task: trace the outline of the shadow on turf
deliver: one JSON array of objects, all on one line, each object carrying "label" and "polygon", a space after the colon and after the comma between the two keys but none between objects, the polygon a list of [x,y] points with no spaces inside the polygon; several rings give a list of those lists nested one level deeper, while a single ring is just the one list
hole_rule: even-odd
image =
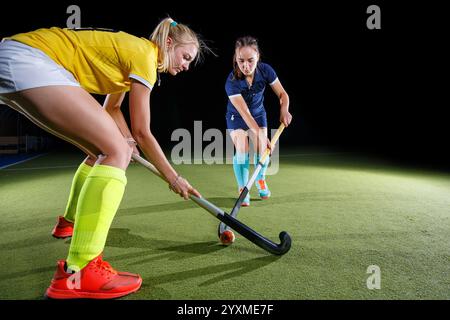
[{"label": "shadow on turf", "polygon": [[[129,248],[135,248],[148,249],[143,251],[112,257],[110,259],[111,261],[124,260],[139,258],[144,258],[138,262],[132,263],[130,265],[140,264],[160,260],[181,260],[203,255],[214,253],[227,248],[227,246],[222,245],[218,241],[211,241],[191,243],[178,241],[162,240],[147,238],[137,235],[131,234],[129,229],[119,228],[111,228],[106,245],[107,247]],[[253,253],[261,252],[259,248],[255,247],[253,248],[240,248],[244,251],[249,251]]]},{"label": "shadow on turf", "polygon": [[[56,222],[56,216],[51,218],[35,218],[35,217],[21,221],[18,220],[13,222],[3,223],[0,226],[0,233],[13,231],[16,233],[18,233],[25,230],[41,228],[42,227],[47,227],[50,233],[53,227]],[[28,232],[33,233],[34,231]]]},{"label": "shadow on turf", "polygon": [[[219,245],[217,241],[190,243],[178,241],[162,240],[151,238],[147,238],[130,233],[130,229],[120,228],[111,228],[108,237],[106,245],[111,247],[128,248],[135,248],[150,249],[152,254],[156,251],[163,251],[171,253],[175,253],[174,258],[178,257],[181,252],[182,256],[176,259],[181,259],[186,255],[191,256],[209,254],[215,252],[224,248],[225,247]],[[149,251],[144,251],[141,256],[149,255]],[[133,254],[133,258],[137,256],[137,254]],[[160,260],[160,257],[156,258]]]},{"label": "shadow on turf", "polygon": [[0,281],[9,280],[19,278],[29,277],[36,274],[43,273],[51,273],[55,271],[56,264],[53,265],[48,267],[44,267],[36,268],[24,271],[15,272],[6,274],[1,274],[0,277]]},{"label": "shadow on turf", "polygon": [[[291,203],[300,202],[336,202],[360,200],[365,200],[370,201],[384,199],[387,194],[382,192],[374,193],[361,193],[339,192],[303,192],[282,196],[272,197],[268,200],[263,201],[257,197],[252,198],[252,203],[259,204],[266,206]],[[132,215],[147,214],[157,212],[185,210],[199,207],[196,204],[190,201],[188,202],[183,201],[171,203],[123,209],[122,209],[117,213],[123,216]],[[235,204],[236,198],[224,197],[214,197],[206,199],[228,213]],[[396,196],[398,200],[408,201],[412,199],[398,194]],[[391,192],[388,196],[392,196]]]},{"label": "shadow on turf", "polygon": [[[201,268],[188,270],[150,277],[143,279],[143,283],[141,289],[135,294],[125,297],[125,299],[131,298],[132,299],[140,298],[151,299],[171,299],[170,292],[158,286],[167,283],[185,281],[190,279],[208,276],[212,276],[211,278],[199,284],[199,287],[207,286],[236,277],[240,277],[244,274],[251,272],[277,261],[282,257],[276,256],[265,256],[247,260],[210,266]],[[119,256],[111,257],[111,261],[128,259],[129,258],[135,258],[140,255],[135,253]],[[38,296],[34,299],[49,299],[44,296]],[[145,261],[140,261],[134,264],[140,264],[145,263]],[[176,250],[182,249],[177,247]]]},{"label": "shadow on turf", "polygon": [[[212,276],[213,277],[199,284],[199,287],[207,286],[236,277],[240,277],[245,274],[256,270],[266,266],[282,258],[278,256],[264,256],[247,260],[215,265],[206,267],[182,271],[151,277],[143,278],[143,284],[140,290],[129,298],[139,298],[145,297],[145,299],[170,299],[171,297],[170,293],[166,290],[157,286],[163,284],[175,282],[185,281],[190,279],[208,276]],[[124,257],[116,257],[109,260],[116,260]],[[142,260],[135,264],[143,264]],[[38,299],[42,299],[42,297],[38,297]]]},{"label": "shadow on turf", "polygon": [[53,243],[55,239],[51,237],[50,232],[46,234],[45,234],[35,237],[31,237],[21,240],[5,243],[0,244],[0,250],[15,250],[25,248],[29,248],[33,246],[41,246],[49,243]]},{"label": "shadow on turf", "polygon": [[[130,208],[126,208],[118,210],[118,215],[124,216],[144,214],[159,212],[185,210],[195,208],[201,208],[192,201],[179,201],[177,202],[169,203],[138,207]],[[220,208],[232,208],[236,202],[237,198],[227,197],[211,197],[206,199],[215,205]],[[255,199],[257,201],[261,199]]]},{"label": "shadow on turf", "polygon": [[162,284],[174,282],[183,281],[194,278],[203,277],[210,275],[214,277],[201,283],[199,286],[206,286],[236,277],[240,277],[244,274],[251,272],[277,261],[282,257],[276,256],[265,256],[242,261],[242,260],[230,263],[215,265],[194,269],[171,273],[169,274],[146,278],[144,282],[150,284],[149,288]]}]

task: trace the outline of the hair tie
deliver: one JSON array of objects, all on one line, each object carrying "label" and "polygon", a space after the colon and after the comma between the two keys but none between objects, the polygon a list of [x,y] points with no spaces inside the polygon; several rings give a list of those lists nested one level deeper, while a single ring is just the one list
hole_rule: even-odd
[{"label": "hair tie", "polygon": [[172,21],[170,24],[170,26],[174,27],[177,26],[177,22],[176,21]]}]

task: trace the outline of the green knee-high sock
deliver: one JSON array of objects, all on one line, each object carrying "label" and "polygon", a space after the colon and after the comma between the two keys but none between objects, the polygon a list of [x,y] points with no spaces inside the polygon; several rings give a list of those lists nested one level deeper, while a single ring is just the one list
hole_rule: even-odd
[{"label": "green knee-high sock", "polygon": [[73,178],[69,197],[68,201],[64,215],[64,218],[69,221],[73,222],[75,218],[76,210],[80,192],[84,183],[92,168],[83,162],[79,167],[76,172]]},{"label": "green knee-high sock", "polygon": [[83,268],[103,251],[110,226],[122,199],[127,181],[124,170],[115,167],[104,165],[96,165],[92,169],[83,186],[80,193],[75,221],[74,231],[67,260],[67,264],[69,268],[76,271]]}]

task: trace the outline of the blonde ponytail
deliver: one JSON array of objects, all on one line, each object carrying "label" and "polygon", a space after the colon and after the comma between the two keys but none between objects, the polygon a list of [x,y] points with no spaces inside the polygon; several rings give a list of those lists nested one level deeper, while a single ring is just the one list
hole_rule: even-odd
[{"label": "blonde ponytail", "polygon": [[180,23],[175,22],[172,18],[168,17],[160,22],[156,27],[150,37],[150,39],[154,44],[158,46],[159,51],[158,62],[158,72],[167,72],[170,65],[170,60],[169,49],[167,45],[167,39],[171,37],[173,47],[180,45],[194,44],[198,50],[197,56],[195,58],[195,63],[200,60],[205,49],[211,51],[204,43],[195,32],[185,25]]}]

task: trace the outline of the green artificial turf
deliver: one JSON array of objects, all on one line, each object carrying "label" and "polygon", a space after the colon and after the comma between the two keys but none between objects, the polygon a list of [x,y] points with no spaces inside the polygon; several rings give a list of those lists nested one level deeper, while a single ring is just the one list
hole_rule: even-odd
[{"label": "green artificial turf", "polygon": [[[127,171],[128,183],[122,203],[111,228],[103,256],[117,269],[141,274],[144,280],[141,290],[122,299],[417,299],[448,299],[450,295],[450,174],[407,168],[353,154],[311,153],[294,150],[281,155],[279,172],[267,179],[273,195],[268,201],[261,201],[253,188],[251,207],[241,209],[238,218],[257,231],[277,242],[279,231],[288,231],[292,238],[292,249],[282,257],[270,255],[238,234],[233,246],[225,247],[218,243],[217,230],[219,221],[190,201],[185,201],[169,191],[167,185],[138,164],[131,165]],[[70,240],[55,240],[50,234],[58,215],[62,214],[65,207],[72,177],[83,155],[51,153],[32,160],[0,171],[0,299],[41,299],[53,275],[57,259],[66,258]],[[233,206],[237,191],[231,165],[180,165],[175,168],[211,202],[227,211]],[[378,265],[381,271],[381,289],[369,290],[366,285],[369,265]]]}]

